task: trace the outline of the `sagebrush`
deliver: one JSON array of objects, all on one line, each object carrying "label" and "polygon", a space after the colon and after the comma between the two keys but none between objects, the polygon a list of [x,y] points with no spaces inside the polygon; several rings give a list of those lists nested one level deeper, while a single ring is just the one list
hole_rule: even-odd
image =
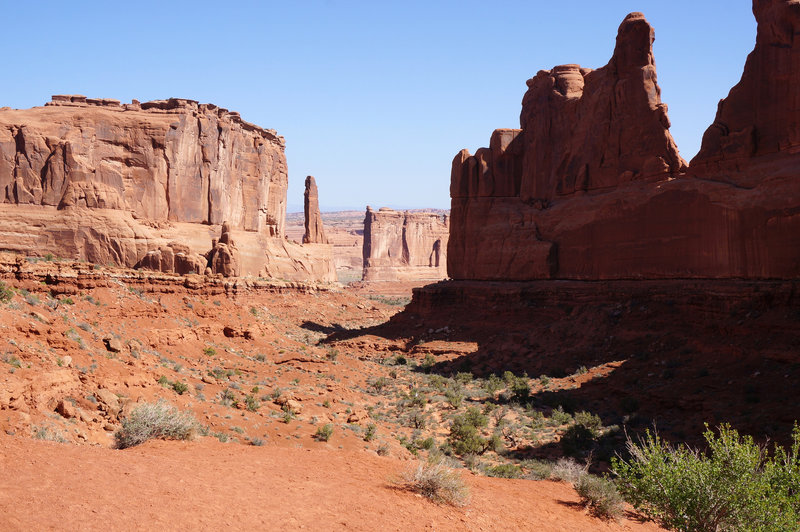
[{"label": "sagebrush", "polygon": [[122,428],[115,433],[116,448],[122,449],[136,446],[150,439],[170,439],[183,440],[190,439],[197,430],[198,423],[191,414],[183,412],[163,401],[155,403],[144,403],[135,408],[128,417],[122,420]]},{"label": "sagebrush", "polygon": [[436,502],[444,503],[456,506],[463,506],[469,503],[469,491],[462,478],[460,472],[448,466],[445,460],[440,457],[422,462],[403,473],[401,484],[404,488],[426,497]]}]

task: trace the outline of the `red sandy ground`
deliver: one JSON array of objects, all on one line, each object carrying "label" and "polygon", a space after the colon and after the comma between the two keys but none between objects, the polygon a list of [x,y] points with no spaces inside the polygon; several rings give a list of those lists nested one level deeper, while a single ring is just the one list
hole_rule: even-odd
[{"label": "red sandy ground", "polygon": [[[546,481],[494,479],[461,471],[471,490],[471,503],[463,509],[440,505],[398,488],[390,481],[417,461],[397,440],[408,429],[378,419],[377,439],[365,443],[362,430],[373,421],[367,410],[385,398],[369,393],[367,383],[392,369],[373,360],[375,345],[367,335],[361,347],[332,347],[317,343],[332,331],[380,325],[401,308],[336,289],[227,286],[207,280],[187,288],[182,278],[114,270],[93,270],[90,265],[51,263],[28,265],[12,274],[14,261],[0,256],[0,279],[19,291],[0,308],[0,530],[259,529],[456,530],[657,530],[628,514],[619,523],[590,516],[569,484]],[[113,435],[122,420],[137,404],[159,398],[193,414],[213,434],[188,442],[152,442],[127,450],[113,450]],[[298,404],[297,418],[284,424],[280,407],[269,395],[277,390]],[[324,423],[334,424],[335,431],[328,443],[314,440],[314,431]],[[157,382],[160,377],[187,383],[188,390],[181,395]],[[43,427],[69,441],[57,443],[32,438]],[[244,396],[252,393],[261,399],[256,412],[243,409]],[[103,339],[115,337],[123,344],[120,352],[107,352]],[[220,398],[227,389],[241,405],[225,405]],[[75,408],[65,416],[56,411],[67,402]],[[104,402],[109,393],[119,410]],[[213,370],[227,371],[227,376],[212,376]],[[247,445],[259,439],[263,446]],[[213,346],[213,356],[203,350]]]},{"label": "red sandy ground", "polygon": [[547,481],[506,480],[464,475],[471,489],[471,503],[463,509],[434,504],[419,496],[395,488],[389,480],[405,468],[404,462],[363,452],[342,451],[325,444],[314,450],[266,446],[257,447],[223,444],[209,438],[193,442],[150,442],[127,451],[35,441],[25,438],[0,436],[0,461],[4,473],[0,481],[0,527],[4,530],[184,530],[188,529],[289,530],[301,529],[400,530],[658,530],[651,524],[644,525],[629,519],[620,523],[599,520],[586,514],[573,489],[566,484]]}]

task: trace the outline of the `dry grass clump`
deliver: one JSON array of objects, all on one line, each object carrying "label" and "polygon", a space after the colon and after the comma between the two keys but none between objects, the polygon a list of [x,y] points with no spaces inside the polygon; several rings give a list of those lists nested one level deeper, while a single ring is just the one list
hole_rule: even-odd
[{"label": "dry grass clump", "polygon": [[421,462],[403,473],[402,479],[399,483],[403,488],[420,494],[436,502],[449,504],[455,506],[465,506],[469,501],[469,490],[462,478],[460,472],[448,466],[443,458],[435,458],[425,462]]},{"label": "dry grass clump", "polygon": [[122,420],[122,428],[115,433],[116,445],[120,450],[138,445],[150,439],[166,439],[187,440],[193,436],[198,426],[197,422],[191,414],[183,412],[161,400],[156,403],[145,403],[135,408],[128,417]]}]

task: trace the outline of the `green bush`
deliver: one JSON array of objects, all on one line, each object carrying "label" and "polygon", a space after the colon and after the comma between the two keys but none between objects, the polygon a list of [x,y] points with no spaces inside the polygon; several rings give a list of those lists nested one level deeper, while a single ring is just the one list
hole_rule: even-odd
[{"label": "green bush", "polygon": [[317,429],[316,433],[314,434],[314,438],[319,441],[323,441],[327,442],[333,434],[334,429],[332,424],[325,424]]},{"label": "green bush", "polygon": [[481,454],[489,449],[490,442],[480,434],[479,429],[488,426],[488,418],[482,414],[477,407],[470,407],[464,414],[455,416],[452,421],[448,441],[454,452],[459,455],[470,454]]},{"label": "green bush", "polygon": [[612,463],[622,495],[645,515],[666,527],[678,530],[706,531],[729,530],[797,530],[800,514],[800,431],[795,424],[789,451],[777,445],[771,457],[765,447],[758,446],[750,436],[741,436],[726,423],[718,427],[718,434],[708,428],[704,434],[708,447],[707,454],[681,445],[674,447],[649,432],[638,444],[628,440],[629,460],[615,458]]},{"label": "green bush", "polygon": [[253,395],[247,395],[245,398],[245,405],[248,411],[255,412],[259,409],[261,405],[257,398]]},{"label": "green bush", "polygon": [[513,464],[500,464],[502,465],[491,466],[486,468],[485,473],[487,476],[501,478],[509,478],[514,479],[521,478],[523,474],[521,467]]},{"label": "green bush", "polygon": [[0,281],[0,302],[7,302],[11,300],[14,294],[13,289],[7,286],[4,282]]},{"label": "green bush", "polygon": [[116,445],[120,450],[138,445],[150,439],[172,439],[183,440],[190,439],[199,425],[191,414],[180,412],[174,407],[163,401],[155,403],[144,403],[134,409],[129,416],[122,420],[122,428],[115,433]]},{"label": "green bush", "polygon": [[435,364],[436,360],[433,355],[429,353],[425,356],[423,360],[420,364],[420,368],[426,373],[429,373]]},{"label": "green bush", "polygon": [[176,381],[172,383],[172,387],[174,391],[180,395],[182,395],[186,392],[188,391],[188,387],[187,383],[179,381]]},{"label": "green bush", "polygon": [[564,453],[569,456],[580,456],[589,451],[593,448],[602,428],[602,422],[598,416],[585,412],[577,412],[573,418],[573,422],[564,433],[560,442]]}]

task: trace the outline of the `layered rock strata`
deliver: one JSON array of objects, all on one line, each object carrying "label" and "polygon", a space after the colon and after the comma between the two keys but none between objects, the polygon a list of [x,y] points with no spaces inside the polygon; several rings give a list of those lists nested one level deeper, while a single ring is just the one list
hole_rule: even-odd
[{"label": "layered rock strata", "polygon": [[33,255],[46,253],[94,262],[177,272],[197,271],[226,220],[242,249],[240,275],[268,275],[270,271],[285,280],[336,281],[328,273],[329,265],[313,263],[322,259],[283,241],[288,177],[283,139],[273,130],[264,129],[242,120],[238,113],[190,100],[176,99],[121,104],[116,100],[57,95],[46,106],[24,110],[0,109],[0,248]]},{"label": "layered rock strata", "polygon": [[434,213],[402,212],[386,208],[382,208],[377,211],[367,207],[364,223],[363,260],[363,281],[400,281],[439,280],[447,277],[446,267],[447,263],[446,254],[449,231],[449,216]]},{"label": "layered rock strata", "polygon": [[325,244],[330,243],[326,237],[319,207],[318,196],[318,189],[315,180],[313,176],[307,176],[305,183],[304,202],[304,206],[305,232],[303,238],[303,243],[320,243]]},{"label": "layered rock strata", "polygon": [[464,150],[454,158],[451,177],[452,215],[447,270],[453,279],[494,280],[667,278],[797,278],[800,273],[800,248],[795,244],[800,230],[800,119],[793,81],[800,69],[800,42],[793,38],[800,28],[799,0],[756,0],[753,7],[758,23],[757,46],[748,59],[742,80],[720,104],[716,121],[704,137],[702,149],[689,168],[681,158],[668,130],[670,125],[657,82],[652,50],[653,30],[640,13],[628,14],[619,28],[615,51],[608,65],[595,71],[568,64],[540,72],[529,81],[521,111],[521,129],[500,129],[493,133],[489,147],[478,150],[474,156]]}]

